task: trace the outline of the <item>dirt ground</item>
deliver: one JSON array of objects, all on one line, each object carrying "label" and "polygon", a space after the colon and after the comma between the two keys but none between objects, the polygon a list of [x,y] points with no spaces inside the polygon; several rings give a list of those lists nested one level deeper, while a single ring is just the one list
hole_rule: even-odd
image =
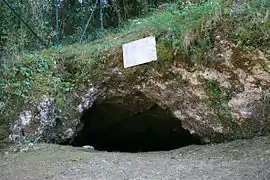
[{"label": "dirt ground", "polygon": [[81,148],[48,144],[37,144],[38,150],[30,149],[28,151],[15,153],[3,153],[0,157],[0,180],[42,180],[46,179],[61,180],[137,180],[158,180],[180,179],[187,180],[200,180],[205,179],[209,180],[226,179],[257,180],[255,179],[266,180],[270,180],[270,137],[260,137],[249,140],[240,140],[224,144],[210,145],[199,146],[199,145],[190,146],[170,151],[159,152],[139,153],[95,152],[87,152]]}]

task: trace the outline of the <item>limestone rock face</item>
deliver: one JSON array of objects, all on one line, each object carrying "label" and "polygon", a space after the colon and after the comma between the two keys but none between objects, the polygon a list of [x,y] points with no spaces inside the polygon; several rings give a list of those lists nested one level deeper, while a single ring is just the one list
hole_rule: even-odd
[{"label": "limestone rock face", "polygon": [[76,134],[77,126],[80,125],[80,114],[86,109],[92,106],[93,101],[96,97],[97,90],[93,88],[90,88],[81,99],[80,103],[78,105],[74,104],[75,113],[77,113],[78,118],[71,118],[67,111],[57,107],[55,99],[52,95],[52,97],[43,96],[41,102],[31,102],[31,105],[28,104],[25,108],[20,114],[19,118],[11,128],[13,133],[9,136],[9,139],[15,141],[20,142],[25,140],[39,142],[48,142],[61,143],[66,142],[73,139]]},{"label": "limestone rock face", "polygon": [[260,50],[244,53],[239,51],[238,47],[232,47],[229,43],[217,37],[217,43],[221,48],[215,48],[212,57],[216,65],[210,66],[197,65],[195,64],[191,67],[179,60],[175,60],[173,63],[160,60],[148,64],[126,69],[122,68],[122,60],[121,56],[110,57],[105,60],[103,72],[99,75],[99,82],[95,82],[90,76],[91,87],[85,90],[74,103],[65,108],[58,108],[56,104],[54,94],[49,97],[44,96],[42,102],[32,102],[23,107],[20,115],[15,123],[12,127],[12,133],[9,139],[16,140],[30,138],[40,141],[63,143],[72,140],[83,127],[83,122],[81,122],[81,118],[86,110],[91,108],[94,103],[99,104],[109,99],[113,103],[124,108],[129,110],[131,116],[151,108],[154,104],[168,111],[182,123],[183,128],[198,136],[205,142],[218,142],[240,138],[246,138],[258,135],[262,135],[269,124],[270,118],[270,62],[269,57]]}]

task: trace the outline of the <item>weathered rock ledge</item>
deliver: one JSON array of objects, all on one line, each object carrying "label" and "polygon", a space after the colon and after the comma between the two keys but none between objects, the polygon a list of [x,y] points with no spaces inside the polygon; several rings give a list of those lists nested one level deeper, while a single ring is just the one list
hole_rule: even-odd
[{"label": "weathered rock ledge", "polygon": [[[179,60],[174,61],[173,63],[160,60],[156,62],[127,69],[123,69],[122,64],[121,52],[120,51],[109,57],[104,57],[104,66],[99,76],[97,81],[89,76],[89,83],[87,89],[83,92],[75,93],[75,97],[71,103],[58,107],[56,97],[53,93],[50,96],[44,95],[41,100],[25,102],[25,106],[21,107],[21,112],[18,118],[12,126],[12,133],[9,138],[18,142],[24,139],[35,141],[62,143],[71,142],[83,128],[83,122],[80,120],[84,113],[91,108],[93,104],[100,104],[109,102],[128,110],[130,116],[143,112],[156,105],[169,112],[181,122],[183,128],[200,138],[202,142],[220,142],[240,138],[249,138],[258,135],[262,135],[269,131],[270,111],[270,66],[269,53],[258,50],[242,53],[238,47],[234,47],[228,42],[216,36],[216,49],[214,49],[212,57],[216,65],[212,66],[193,65],[192,67]],[[121,115],[121,113],[116,112],[115,113]]]}]

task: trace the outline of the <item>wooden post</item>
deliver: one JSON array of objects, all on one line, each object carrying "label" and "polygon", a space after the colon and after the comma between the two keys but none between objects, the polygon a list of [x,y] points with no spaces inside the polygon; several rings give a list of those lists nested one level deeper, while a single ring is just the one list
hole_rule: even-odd
[{"label": "wooden post", "polygon": [[58,15],[59,1],[60,0],[56,0],[56,42],[57,48],[59,45],[59,30]]},{"label": "wooden post", "polygon": [[100,18],[100,30],[103,30],[103,11],[102,10],[103,0],[99,0],[99,4]]},{"label": "wooden post", "polygon": [[234,0],[235,6],[238,6],[238,1],[240,0]]}]

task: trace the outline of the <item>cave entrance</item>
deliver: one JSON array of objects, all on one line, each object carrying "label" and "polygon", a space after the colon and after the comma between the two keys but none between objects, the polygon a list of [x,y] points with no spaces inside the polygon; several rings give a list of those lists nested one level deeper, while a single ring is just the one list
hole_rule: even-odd
[{"label": "cave entrance", "polygon": [[97,150],[105,151],[130,152],[167,151],[165,150],[170,150],[193,144],[200,144],[200,140],[182,127],[180,121],[167,111],[160,107],[142,94],[141,92],[124,97],[116,97],[105,100],[99,103],[94,103],[92,107],[83,113],[81,120],[83,127],[78,133],[78,135],[72,143],[73,146],[78,146],[91,145]]}]

